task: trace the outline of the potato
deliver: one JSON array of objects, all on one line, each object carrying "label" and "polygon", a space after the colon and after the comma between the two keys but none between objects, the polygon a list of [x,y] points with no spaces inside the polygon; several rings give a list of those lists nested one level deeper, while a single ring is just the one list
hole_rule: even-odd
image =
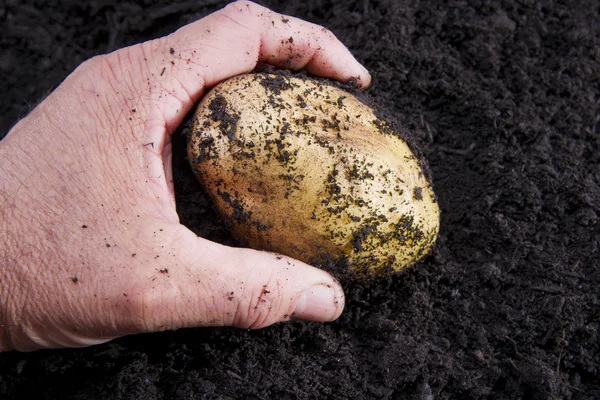
[{"label": "potato", "polygon": [[204,97],[197,110],[188,144],[189,161],[198,179],[212,198],[221,215],[241,244],[257,249],[278,252],[313,264],[345,258],[351,270],[362,276],[377,276],[393,271],[399,271],[426,255],[437,237],[439,226],[439,208],[431,185],[418,160],[404,140],[353,95],[324,80],[289,74],[258,73],[237,76],[218,85]]}]

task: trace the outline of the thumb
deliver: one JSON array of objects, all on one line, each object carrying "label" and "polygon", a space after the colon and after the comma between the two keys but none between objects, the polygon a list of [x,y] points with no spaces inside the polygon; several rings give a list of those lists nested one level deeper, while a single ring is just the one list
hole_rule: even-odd
[{"label": "thumb", "polygon": [[[154,278],[143,280],[145,287],[138,287],[137,299],[129,297],[137,306],[132,315],[133,332],[142,330],[146,332],[187,327],[208,326],[232,326],[255,329],[265,327],[277,322],[293,319],[304,319],[323,322],[336,320],[344,309],[344,293],[339,283],[328,273],[293,259],[277,254],[224,246],[194,236],[193,245],[170,252],[172,260],[169,266],[154,272]],[[195,235],[181,225],[178,237]],[[181,239],[181,243],[190,242]]]}]

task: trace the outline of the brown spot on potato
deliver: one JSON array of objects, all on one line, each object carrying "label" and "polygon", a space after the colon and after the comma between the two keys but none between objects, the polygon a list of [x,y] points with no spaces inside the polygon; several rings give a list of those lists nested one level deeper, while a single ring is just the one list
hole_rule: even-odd
[{"label": "brown spot on potato", "polygon": [[414,187],[413,190],[413,200],[419,201],[423,200],[422,189],[421,187]]}]

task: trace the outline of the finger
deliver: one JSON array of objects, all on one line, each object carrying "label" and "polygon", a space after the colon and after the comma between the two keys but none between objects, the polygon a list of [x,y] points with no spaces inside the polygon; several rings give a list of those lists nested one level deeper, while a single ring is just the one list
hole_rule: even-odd
[{"label": "finger", "polygon": [[[252,70],[259,61],[283,68],[297,70],[303,68],[313,74],[345,81],[354,78],[365,87],[370,84],[370,76],[365,68],[357,62],[346,47],[326,28],[289,16],[282,15],[248,1],[239,1],[210,16],[206,23],[210,26],[214,48],[219,57],[215,59],[217,65],[209,65],[210,73],[205,74],[207,86],[211,86],[228,77]],[[196,31],[198,26],[190,25],[175,33],[172,38],[176,43],[182,39],[184,43],[188,42],[187,31]],[[240,45],[237,51],[231,51],[230,45],[236,43]]]},{"label": "finger", "polygon": [[[325,322],[338,318],[344,307],[344,293],[338,282],[326,272],[281,255],[245,249],[231,248],[194,237],[195,246],[169,251],[177,255],[159,270],[149,272],[144,278],[132,281],[133,288],[128,289],[127,306],[131,312],[125,314],[124,333],[145,332],[186,327],[209,326],[233,326],[256,329],[278,322],[293,319],[302,319]],[[195,235],[182,226],[185,235]]]},{"label": "finger", "polygon": [[[137,79],[135,92],[147,94],[160,112],[144,111],[144,105],[140,106],[136,117],[145,117],[147,130],[166,130],[171,133],[180,123],[186,113],[202,95],[205,88],[213,86],[223,80],[236,75],[252,71],[260,62],[296,70],[304,68],[311,74],[346,81],[353,78],[364,87],[369,86],[371,78],[366,69],[354,58],[346,47],[327,29],[295,18],[282,15],[248,1],[238,1],[196,22],[183,27],[169,36],[118,51],[106,56],[104,69],[118,80],[124,82]],[[150,136],[148,142],[154,141]]]}]

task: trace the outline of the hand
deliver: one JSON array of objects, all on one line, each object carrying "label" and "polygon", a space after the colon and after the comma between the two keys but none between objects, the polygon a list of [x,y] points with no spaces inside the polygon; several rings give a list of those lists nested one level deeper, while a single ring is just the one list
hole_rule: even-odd
[{"label": "hand", "polygon": [[180,223],[176,213],[171,168],[171,135],[207,88],[231,76],[251,71],[260,62],[342,80],[354,78],[365,87],[371,82],[368,73],[327,29],[276,13],[252,3],[241,0],[168,36],[91,59],[82,64],[44,101],[12,129],[0,145],[0,350],[84,346],[104,342],[123,335],[187,327],[228,325],[257,329],[292,317],[326,322],[338,318],[344,307],[342,287],[327,273],[297,261],[269,253],[228,247],[199,238]]}]

